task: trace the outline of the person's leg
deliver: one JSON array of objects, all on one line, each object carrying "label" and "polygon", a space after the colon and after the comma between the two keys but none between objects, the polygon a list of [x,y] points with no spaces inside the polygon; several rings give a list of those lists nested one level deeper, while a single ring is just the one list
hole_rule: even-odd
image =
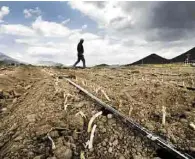
[{"label": "person's leg", "polygon": [[79,55],[78,58],[74,65],[72,66],[74,67],[79,63],[81,59],[80,59]]},{"label": "person's leg", "polygon": [[81,59],[83,63],[83,68],[86,68],[86,65],[84,55],[83,55]]}]

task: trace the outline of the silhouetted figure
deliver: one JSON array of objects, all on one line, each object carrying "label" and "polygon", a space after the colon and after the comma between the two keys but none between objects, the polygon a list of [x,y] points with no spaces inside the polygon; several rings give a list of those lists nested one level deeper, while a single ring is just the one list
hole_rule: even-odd
[{"label": "silhouetted figure", "polygon": [[73,66],[74,68],[80,61],[81,59],[83,63],[83,68],[87,67],[86,66],[85,63],[85,59],[83,53],[84,53],[84,49],[82,43],[83,45],[84,40],[82,39],[81,39],[77,46],[78,58],[77,60]]}]

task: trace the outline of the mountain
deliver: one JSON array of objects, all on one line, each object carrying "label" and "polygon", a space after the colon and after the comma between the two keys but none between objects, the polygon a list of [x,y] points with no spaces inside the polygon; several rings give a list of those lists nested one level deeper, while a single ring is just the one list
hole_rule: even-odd
[{"label": "mountain", "polygon": [[19,61],[4,54],[0,52],[0,64],[20,64],[20,62]]},{"label": "mountain", "polygon": [[96,68],[119,68],[121,66],[117,64],[110,65],[106,64],[101,64],[93,66]]},{"label": "mountain", "polygon": [[42,66],[63,66],[63,64],[51,61],[39,61],[37,64],[37,65]]},{"label": "mountain", "polygon": [[110,65],[106,64],[98,64],[100,65],[96,65],[93,67],[99,67],[97,68],[102,67],[108,67]]},{"label": "mountain", "polygon": [[153,53],[153,54],[146,56],[146,57],[139,60],[131,64],[127,64],[130,65],[145,64],[162,64],[169,63],[169,60],[158,55]]},{"label": "mountain", "polygon": [[122,66],[118,64],[114,64],[116,65],[110,65],[107,67],[112,68],[118,68]]},{"label": "mountain", "polygon": [[195,63],[195,47],[186,52],[180,55],[175,57],[170,60],[172,62],[184,62],[186,60],[188,53],[189,55],[189,59],[190,61],[194,61]]}]

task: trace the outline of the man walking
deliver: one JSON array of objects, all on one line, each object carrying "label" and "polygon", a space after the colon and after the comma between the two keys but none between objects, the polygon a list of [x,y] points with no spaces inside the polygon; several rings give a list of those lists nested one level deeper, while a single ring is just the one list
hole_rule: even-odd
[{"label": "man walking", "polygon": [[86,66],[85,63],[85,59],[83,53],[84,53],[84,49],[82,43],[83,45],[84,40],[82,39],[80,39],[80,41],[77,46],[78,58],[77,60],[73,66],[74,68],[80,61],[81,59],[83,63],[83,68],[87,67]]}]

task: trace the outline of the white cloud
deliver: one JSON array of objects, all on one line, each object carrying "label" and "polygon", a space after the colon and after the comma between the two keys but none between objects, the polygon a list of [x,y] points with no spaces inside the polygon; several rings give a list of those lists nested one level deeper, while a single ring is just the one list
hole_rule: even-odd
[{"label": "white cloud", "polygon": [[48,21],[42,20],[42,19],[41,15],[40,17],[37,17],[35,21],[32,24],[32,26],[27,26],[20,24],[14,24],[0,25],[0,33],[5,34],[15,35],[22,36],[41,36],[55,38],[68,38],[70,35],[78,33],[82,30],[80,29],[76,29],[72,30],[65,26],[59,23]]},{"label": "white cloud", "polygon": [[82,28],[83,30],[87,28],[88,26],[86,24],[82,26]]},{"label": "white cloud", "polygon": [[71,41],[75,42],[79,41],[82,37],[85,41],[97,40],[95,39],[99,39],[101,38],[97,35],[90,33],[82,33],[76,32],[74,33],[69,36],[69,40],[73,40]]},{"label": "white cloud", "polygon": [[35,9],[24,9],[23,11],[25,18],[30,18],[34,16],[38,16],[41,15],[42,12],[41,11],[37,6]]},{"label": "white cloud", "polygon": [[71,1],[68,3],[73,9],[77,9],[97,22],[100,28],[117,28],[122,26],[120,25],[129,25],[133,24],[133,21],[131,15],[126,14],[122,9],[119,4],[120,4],[120,2],[112,1],[106,1],[104,7],[100,8],[99,6],[93,4],[95,4],[96,3],[92,3],[80,1]]},{"label": "white cloud", "polygon": [[4,17],[9,14],[10,10],[9,11],[9,7],[5,6],[2,6],[0,10],[0,22],[2,22]]},{"label": "white cloud", "polygon": [[36,34],[34,30],[33,30],[29,27],[19,24],[15,24],[11,25],[13,24],[10,24],[6,25],[0,25],[0,33],[13,35],[26,36],[35,36]]},{"label": "white cloud", "polygon": [[46,21],[42,20],[42,16],[38,17],[32,25],[32,28],[37,32],[44,36],[49,37],[64,37],[70,35],[73,31],[74,33],[74,30],[72,31],[68,28],[64,26],[61,24],[54,22]]},{"label": "white cloud", "polygon": [[0,49],[5,48],[8,46],[4,44],[0,44]]},{"label": "white cloud", "polygon": [[36,44],[36,42],[37,44],[39,40],[37,39],[27,38],[29,39],[15,39],[15,42],[18,44],[22,44],[31,46]]},{"label": "white cloud", "polygon": [[43,47],[38,46],[40,47],[30,47],[27,49],[27,53],[30,55],[35,56],[52,56],[63,53],[61,52],[62,50],[55,48],[50,48],[42,46]]},{"label": "white cloud", "polygon": [[84,33],[81,35],[83,39],[84,38],[86,41],[90,40],[94,40],[99,39],[101,38],[97,35],[90,33]]},{"label": "white cloud", "polygon": [[70,19],[67,19],[61,22],[63,23],[61,24],[65,25],[70,22]]}]

